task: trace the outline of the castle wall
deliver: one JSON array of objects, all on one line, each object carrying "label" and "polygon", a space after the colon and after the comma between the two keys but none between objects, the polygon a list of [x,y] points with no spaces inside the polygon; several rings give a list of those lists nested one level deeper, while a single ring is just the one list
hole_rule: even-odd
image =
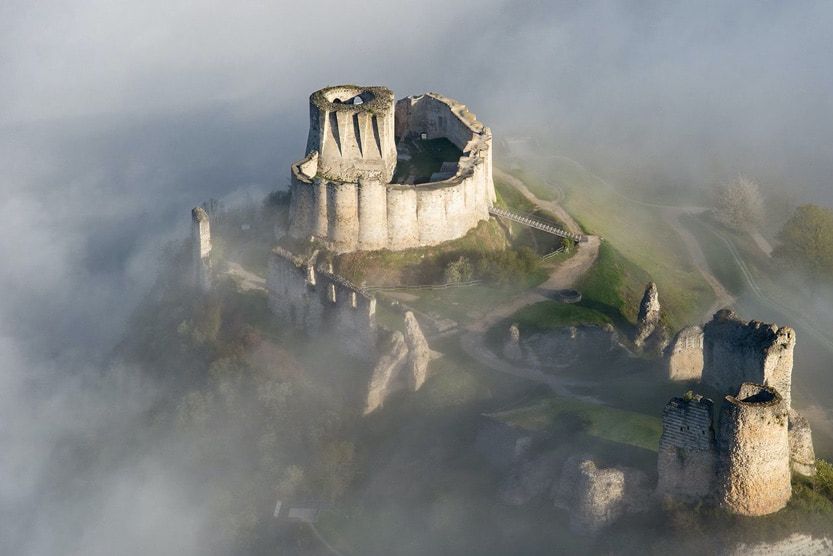
[{"label": "castle wall", "polygon": [[[492,176],[492,132],[460,103],[433,93],[403,99],[395,104],[395,116],[377,124],[358,108],[326,104],[316,97],[320,93],[330,95],[337,89],[352,89],[343,87],[326,89],[313,94],[307,158],[292,166],[292,201],[290,207],[290,234],[297,238],[315,236],[336,252],[387,248],[395,250],[434,245],[463,236],[479,222],[489,218],[488,210],[495,198]],[[368,157],[380,153],[383,160],[388,160],[387,144],[403,134],[424,133],[430,138],[446,137],[465,153],[458,161],[456,174],[445,180],[416,185],[390,184],[369,169]],[[366,143],[371,136],[361,131],[370,126],[374,142]],[[354,171],[346,167],[348,161],[355,166]],[[347,121],[351,113],[352,125]]]},{"label": "castle wall", "polygon": [[270,308],[279,319],[314,337],[325,336],[331,341],[338,344],[343,350],[361,359],[372,360],[376,353],[377,328],[375,314],[375,299],[339,277],[323,269],[315,269],[282,248],[275,248],[270,258],[267,279]]},{"label": "castle wall", "polygon": [[791,496],[790,455],[788,437],[788,404],[772,387],[749,383],[742,383],[736,396],[726,396],[720,412],[718,442],[718,496],[721,504],[734,513],[751,516],[764,515],[775,512],[785,507]]},{"label": "castle wall", "polygon": [[795,332],[790,328],[755,321],[743,322],[732,311],[724,310],[717,313],[712,320],[704,326],[704,361],[702,381],[720,391],[728,393],[736,392],[743,382],[751,382],[768,385],[778,390],[789,408],[791,401],[791,380],[795,342]]},{"label": "castle wall", "polygon": [[714,493],[717,465],[717,448],[712,420],[713,401],[696,395],[693,399],[674,398],[665,406],[662,419],[663,429],[658,452],[658,478],[657,493],[660,497],[689,502],[710,498]]},{"label": "castle wall", "polygon": [[668,370],[668,378],[673,381],[681,381],[700,380],[703,373],[703,347],[704,337],[702,328],[698,326],[691,326],[681,330],[674,339],[669,350],[667,362]]},{"label": "castle wall", "polygon": [[814,476],[816,472],[815,454],[812,439],[811,429],[807,420],[794,409],[790,409],[789,414],[788,435],[789,441],[791,469],[794,473],[809,477]]}]

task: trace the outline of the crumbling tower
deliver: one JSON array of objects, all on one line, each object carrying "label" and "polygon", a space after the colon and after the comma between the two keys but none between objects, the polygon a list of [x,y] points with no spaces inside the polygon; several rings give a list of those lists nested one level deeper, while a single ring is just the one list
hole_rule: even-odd
[{"label": "crumbling tower", "polygon": [[715,483],[717,460],[717,450],[712,418],[713,401],[696,394],[683,397],[677,397],[670,400],[663,411],[662,423],[663,427],[658,453],[658,478],[657,493],[660,497],[685,502],[694,502],[713,497]]},{"label": "crumbling tower", "polygon": [[192,209],[192,230],[194,277],[194,282],[196,286],[204,290],[210,289],[210,263],[211,243],[210,224],[207,212],[202,207],[196,207]]},{"label": "crumbling tower", "polygon": [[774,387],[785,401],[787,407],[791,406],[791,378],[796,337],[793,328],[754,321],[744,322],[732,311],[725,309],[715,314],[713,320],[704,326],[704,342],[703,347],[704,363],[702,381],[720,391],[726,393],[737,392],[743,382],[752,382]]},{"label": "crumbling tower", "polygon": [[788,404],[773,387],[750,383],[743,383],[735,396],[727,395],[724,400],[719,421],[718,448],[718,497],[721,504],[731,511],[742,515],[755,516],[770,514],[785,507],[791,496],[790,451],[788,437]]},{"label": "crumbling tower", "polygon": [[306,155],[318,152],[318,173],[329,180],[347,183],[356,183],[362,179],[387,183],[391,181],[397,161],[397,153],[394,135],[394,93],[385,87],[358,87],[345,85],[321,89],[310,96],[310,124]]}]

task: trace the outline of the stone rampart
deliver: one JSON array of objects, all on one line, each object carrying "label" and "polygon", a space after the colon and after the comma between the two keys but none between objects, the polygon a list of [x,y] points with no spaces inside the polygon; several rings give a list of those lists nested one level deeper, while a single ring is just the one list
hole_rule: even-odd
[{"label": "stone rampart", "polygon": [[785,507],[791,496],[790,451],[788,437],[788,404],[773,387],[744,382],[735,396],[726,396],[722,406],[719,421],[718,448],[718,495],[720,503],[731,511],[742,515],[755,516],[770,514]]},{"label": "stone rampart", "polygon": [[658,479],[657,494],[661,497],[679,501],[690,502],[711,498],[714,493],[717,465],[717,448],[712,418],[713,401],[698,395],[692,397],[680,398],[672,398],[664,408],[662,422],[663,427],[658,452]]},{"label": "stone rampart", "polygon": [[[297,238],[314,236],[336,252],[389,248],[395,250],[434,245],[463,236],[481,221],[489,218],[488,210],[495,199],[492,171],[492,133],[463,104],[433,92],[400,100],[395,105],[395,126],[376,137],[386,145],[395,138],[425,135],[428,139],[446,137],[463,151],[451,176],[441,180],[415,185],[389,183],[391,176],[374,170],[376,162],[370,163],[361,147],[361,124],[342,134],[342,125],[326,124],[333,117],[338,124],[341,113],[364,112],[367,108],[322,101],[337,87],[315,92],[311,98],[311,123],[306,158],[291,166],[290,236]],[[385,145],[380,158],[389,162],[390,154]],[[358,92],[360,97],[364,88],[350,88],[350,92]],[[335,129],[339,129],[338,141],[333,134]],[[321,116],[330,111],[338,116]],[[378,88],[365,88],[373,93]]]},{"label": "stone rampart", "polygon": [[691,326],[683,329],[678,333],[672,342],[667,353],[668,378],[673,381],[680,381],[701,380],[703,371],[703,329],[698,326]]},{"label": "stone rampart", "polygon": [[322,268],[315,268],[309,263],[277,246],[270,257],[267,281],[270,308],[277,316],[311,336],[326,336],[328,340],[340,344],[344,350],[361,359],[372,360],[376,357],[377,328],[375,316],[376,301],[374,297],[340,277]]},{"label": "stone rampart", "polygon": [[704,326],[704,362],[702,378],[703,382],[725,393],[737,392],[742,383],[749,382],[764,384],[775,388],[789,407],[791,403],[791,379],[796,336],[792,328],[754,321],[744,322],[731,310],[722,310],[715,314],[713,320]]}]

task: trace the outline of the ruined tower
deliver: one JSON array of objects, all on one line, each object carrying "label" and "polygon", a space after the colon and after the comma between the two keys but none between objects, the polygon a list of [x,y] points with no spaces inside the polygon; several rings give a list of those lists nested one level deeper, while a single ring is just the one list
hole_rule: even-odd
[{"label": "ruined tower", "polygon": [[[314,238],[334,252],[387,249],[395,250],[434,245],[463,236],[480,222],[489,218],[489,208],[496,199],[492,177],[492,133],[464,105],[452,99],[433,93],[404,98],[395,103],[393,93],[385,87],[363,87],[344,85],[320,89],[310,96],[310,125],[304,158],[291,166],[290,187],[289,235],[298,239]],[[425,155],[446,139],[442,165],[429,170],[436,161]],[[398,162],[403,164],[398,183],[392,183]]]},{"label": "ruined tower", "polygon": [[192,239],[193,247],[194,283],[198,287],[206,291],[210,286],[210,273],[211,267],[210,263],[211,243],[210,224],[207,212],[202,207],[196,207],[192,209]]},{"label": "ruined tower", "polygon": [[657,493],[660,497],[687,502],[692,502],[713,497],[717,465],[717,449],[712,419],[713,401],[698,395],[688,395],[682,398],[677,397],[670,400],[663,411],[662,424],[663,428],[658,451],[658,478]]},{"label": "ruined tower", "polygon": [[788,404],[773,387],[744,382],[735,396],[727,395],[722,405],[719,422],[718,447],[718,497],[721,504],[734,513],[751,516],[767,515],[784,508],[791,496],[790,450],[788,438]]},{"label": "ruined tower", "polygon": [[791,404],[791,379],[796,336],[792,328],[754,321],[744,322],[732,311],[725,309],[715,314],[713,320],[704,326],[703,354],[704,358],[702,381],[722,392],[731,393],[737,391],[743,382],[763,383],[776,389],[789,408]]},{"label": "ruined tower", "polygon": [[345,85],[321,89],[310,96],[310,124],[306,155],[318,152],[318,173],[336,182],[357,183],[361,178],[386,183],[390,182],[397,162],[397,154],[394,136],[394,93],[385,87],[360,87]]}]

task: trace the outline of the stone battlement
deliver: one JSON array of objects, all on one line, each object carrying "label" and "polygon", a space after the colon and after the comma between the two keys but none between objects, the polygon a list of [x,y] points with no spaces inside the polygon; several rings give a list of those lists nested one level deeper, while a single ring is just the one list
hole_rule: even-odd
[{"label": "stone battlement", "polygon": [[[303,239],[314,236],[335,252],[384,249],[396,250],[433,245],[461,237],[481,221],[489,218],[488,210],[495,198],[492,176],[492,133],[463,104],[435,93],[408,97],[393,104],[391,92],[386,88],[342,86],[323,89],[311,95],[310,133],[305,158],[291,166],[290,236]],[[446,164],[436,180],[416,185],[391,183],[397,155],[395,142],[404,138],[447,139],[464,153],[454,164]]]}]

